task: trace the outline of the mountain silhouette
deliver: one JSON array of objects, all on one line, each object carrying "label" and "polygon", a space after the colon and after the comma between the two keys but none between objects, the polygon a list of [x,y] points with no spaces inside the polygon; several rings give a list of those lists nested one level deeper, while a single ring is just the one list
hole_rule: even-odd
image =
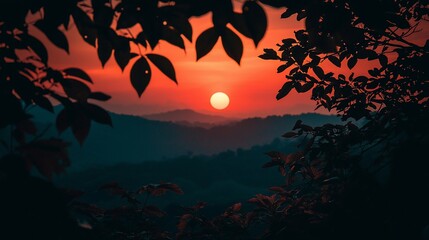
[{"label": "mountain silhouette", "polygon": [[190,109],[179,109],[175,110],[166,112],[144,115],[142,117],[149,120],[154,120],[168,122],[173,122],[181,125],[190,126],[195,126],[207,128],[213,127],[217,125],[223,125],[231,123],[239,119],[228,118],[221,116],[200,113]]},{"label": "mountain silhouette", "polygon": [[[147,161],[156,161],[184,156],[203,155],[212,155],[226,150],[247,149],[257,145],[263,145],[269,143],[292,129],[297,120],[302,120],[305,124],[315,126],[327,123],[340,123],[340,119],[333,115],[324,115],[312,113],[297,115],[271,116],[263,118],[251,118],[242,120],[225,125],[215,126],[209,129],[192,126],[185,126],[175,123],[149,120],[139,116],[135,116],[111,113],[113,127],[97,124],[92,124],[90,134],[82,146],[77,143],[69,129],[59,136],[71,143],[69,151],[72,164],[70,170],[80,170],[100,166],[110,166],[122,163],[136,164]],[[32,111],[35,121],[42,125],[51,122],[51,127],[46,136],[59,137],[53,123],[55,116],[45,111]],[[43,125],[38,129],[45,129]],[[56,112],[60,110],[55,108]]]}]

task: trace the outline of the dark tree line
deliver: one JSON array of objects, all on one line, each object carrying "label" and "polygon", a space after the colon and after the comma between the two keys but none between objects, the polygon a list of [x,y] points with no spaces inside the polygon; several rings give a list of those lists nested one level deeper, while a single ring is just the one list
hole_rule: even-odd
[{"label": "dark tree line", "polygon": [[[61,198],[49,184],[29,174],[34,167],[44,178],[63,172],[70,163],[67,153],[68,144],[61,139],[44,139],[44,129],[36,129],[27,110],[35,105],[51,112],[55,103],[60,103],[64,108],[57,114],[56,127],[60,133],[70,128],[78,141],[83,144],[93,122],[112,125],[109,113],[97,105],[97,101],[108,101],[110,96],[89,88],[93,82],[90,76],[77,66],[64,69],[51,69],[47,50],[44,44],[29,32],[30,25],[39,29],[55,46],[69,53],[68,42],[63,30],[74,24],[85,42],[93,46],[102,66],[108,61],[115,61],[121,69],[130,68],[130,82],[140,97],[152,79],[151,70],[153,65],[177,84],[173,63],[167,57],[150,52],[162,40],[184,50],[184,41],[194,41],[190,17],[211,13],[213,26],[196,37],[197,60],[209,54],[219,38],[227,55],[239,65],[243,51],[242,38],[251,38],[256,47],[264,35],[267,27],[266,14],[262,5],[286,9],[281,18],[294,18],[305,22],[305,29],[297,30],[295,36],[281,40],[276,49],[264,49],[261,59],[280,61],[278,72],[286,75],[285,83],[276,96],[280,100],[293,91],[300,93],[311,91],[311,99],[320,107],[336,113],[348,122],[343,125],[328,125],[312,127],[298,121],[292,132],[287,132],[284,137],[300,137],[304,138],[301,150],[292,154],[268,153],[272,160],[263,167],[277,167],[286,178],[285,184],[271,189],[275,192],[272,196],[259,195],[249,201],[257,206],[252,212],[242,212],[240,204],[234,205],[218,218],[206,219],[197,213],[205,204],[199,204],[186,210],[178,225],[178,236],[187,239],[246,239],[250,237],[272,239],[319,239],[368,238],[419,239],[428,223],[428,167],[426,147],[428,143],[429,55],[429,42],[423,43],[413,41],[413,37],[428,26],[428,0],[339,0],[323,1],[313,0],[293,1],[287,0],[243,1],[241,12],[234,12],[231,0],[181,0],[173,1],[143,0],[39,1],[6,1],[0,11],[0,128],[8,133],[0,142],[6,153],[1,160],[1,182],[11,197],[6,204],[14,204],[14,198],[29,199],[23,192],[38,189],[45,192],[40,198],[54,194],[58,211],[45,211],[60,213],[64,221],[48,220],[61,226],[50,232],[52,240],[69,231],[78,232],[64,209],[60,206]],[[115,185],[110,185],[109,189],[127,199],[133,211],[131,220],[142,216],[159,217],[163,215],[155,208],[148,210],[146,205],[141,206],[137,196],[144,192],[150,195],[152,190],[129,192]],[[149,219],[145,224],[120,230],[137,239],[168,239],[170,234],[151,230],[157,229]],[[373,66],[363,75],[354,74],[355,65],[361,62],[367,63]],[[94,207],[81,205],[80,210],[98,218],[104,212]],[[146,185],[151,189],[171,190],[180,193],[176,185]],[[327,65],[349,70],[347,75],[328,71]],[[17,229],[16,234],[32,234],[19,231],[19,223],[9,222]],[[31,210],[19,212],[27,219],[40,216],[25,216]],[[131,45],[137,45],[138,52],[131,52]],[[15,193],[18,186],[22,189],[19,195]],[[2,203],[2,212],[9,207]],[[21,211],[24,201],[16,207]],[[29,220],[22,229],[31,225]],[[15,215],[9,208],[9,216]],[[360,125],[352,120],[360,120]]]}]

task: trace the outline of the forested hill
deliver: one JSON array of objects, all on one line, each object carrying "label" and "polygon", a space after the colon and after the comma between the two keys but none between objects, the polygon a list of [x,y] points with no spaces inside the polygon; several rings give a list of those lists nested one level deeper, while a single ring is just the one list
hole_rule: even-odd
[{"label": "forested hill", "polygon": [[[271,116],[264,118],[250,118],[227,125],[218,126],[208,129],[197,127],[185,126],[169,122],[164,122],[145,119],[141,117],[111,113],[114,128],[104,125],[92,124],[89,136],[81,147],[76,141],[68,130],[61,135],[71,143],[70,154],[72,162],[71,170],[92,167],[100,165],[113,165],[119,163],[138,163],[150,160],[159,160],[187,155],[196,155],[201,154],[210,155],[230,149],[234,150],[238,148],[249,148],[255,145],[260,145],[269,143],[274,139],[291,130],[299,118],[307,125],[320,125],[324,123],[336,123],[340,121],[337,117],[330,115],[310,114],[275,116]],[[35,120],[40,123],[53,122],[53,116],[47,113],[35,112]],[[48,134],[58,136],[53,124]]]}]

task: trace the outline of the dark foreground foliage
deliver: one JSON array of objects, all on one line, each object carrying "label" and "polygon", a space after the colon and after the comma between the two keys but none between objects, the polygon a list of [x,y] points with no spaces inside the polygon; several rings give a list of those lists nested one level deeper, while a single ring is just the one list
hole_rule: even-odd
[{"label": "dark foreground foliage", "polygon": [[[193,0],[157,1],[122,0],[117,2],[104,0],[30,1],[6,1],[0,11],[0,128],[8,132],[1,142],[7,153],[1,159],[0,178],[3,192],[0,206],[3,221],[1,233],[16,239],[157,239],[388,239],[422,239],[428,236],[428,165],[426,148],[428,144],[429,41],[418,41],[413,37],[428,26],[428,1],[406,0],[265,1],[244,1],[241,13],[234,12],[231,0],[197,1]],[[299,120],[292,132],[285,133],[285,137],[305,137],[302,150],[291,154],[268,152],[272,160],[264,167],[277,167],[286,179],[285,183],[271,188],[273,195],[258,195],[248,201],[255,207],[245,211],[239,202],[213,218],[203,217],[204,202],[185,209],[178,220],[176,233],[168,233],[157,219],[164,216],[164,211],[141,200],[140,196],[153,197],[167,191],[183,193],[177,185],[169,183],[151,184],[134,191],[126,190],[115,184],[105,185],[104,189],[124,198],[127,206],[116,209],[105,210],[72,200],[78,193],[63,193],[44,179],[31,176],[31,171],[37,171],[46,179],[65,170],[70,163],[67,153],[67,143],[60,139],[43,139],[45,129],[38,132],[27,111],[34,105],[53,112],[53,103],[61,103],[65,108],[57,116],[56,127],[60,133],[70,127],[77,141],[83,144],[93,122],[112,125],[110,115],[93,101],[109,101],[109,95],[91,90],[92,79],[81,68],[52,69],[45,45],[30,33],[29,26],[36,27],[57,47],[69,53],[68,42],[62,29],[68,29],[72,20],[83,40],[94,47],[102,65],[112,57],[123,71],[135,57],[130,70],[130,80],[139,97],[151,81],[151,64],[177,83],[173,65],[167,58],[150,52],[161,40],[184,49],[183,38],[192,41],[192,27],[189,23],[189,17],[212,13],[213,26],[196,38],[197,60],[208,54],[219,39],[229,57],[239,64],[243,53],[242,41],[232,27],[257,45],[266,32],[267,22],[263,6],[285,7],[284,18],[294,17],[305,22],[305,29],[296,31],[294,38],[284,39],[277,49],[265,49],[260,58],[282,62],[277,72],[288,71],[285,83],[276,96],[280,100],[294,90],[300,93],[311,91],[311,97],[317,105],[339,114],[345,121],[364,119],[365,124],[357,126],[351,122],[341,125],[309,126]],[[349,71],[362,62],[372,66],[364,73],[335,73],[327,70],[330,64],[339,68],[346,64]],[[77,223],[78,213],[86,216],[92,221]],[[131,51],[131,43],[138,47],[138,53]]]}]

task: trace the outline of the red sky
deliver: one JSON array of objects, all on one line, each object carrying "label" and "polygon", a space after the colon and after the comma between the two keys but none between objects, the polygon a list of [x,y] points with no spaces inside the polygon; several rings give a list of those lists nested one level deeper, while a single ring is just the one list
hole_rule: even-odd
[{"label": "red sky", "polygon": [[[227,56],[222,47],[220,40],[209,54],[196,62],[196,52],[193,44],[185,40],[186,52],[163,41],[155,48],[154,53],[159,53],[169,58],[174,64],[179,85],[176,85],[152,65],[152,80],[140,99],[129,81],[129,71],[136,58],[131,61],[123,73],[117,65],[112,56],[103,70],[97,57],[96,50],[82,40],[73,25],[67,33],[70,47],[70,55],[52,45],[42,35],[42,39],[49,46],[50,58],[50,65],[57,68],[79,67],[87,71],[94,81],[93,90],[106,92],[113,98],[103,105],[107,109],[114,112],[138,115],[167,111],[177,109],[193,109],[200,112],[231,117],[247,117],[286,114],[296,114],[304,112],[312,112],[316,104],[310,100],[309,94],[298,94],[293,91],[286,97],[278,102],[275,98],[276,94],[284,82],[285,73],[279,74],[275,73],[280,62],[263,60],[257,57],[263,52],[263,48],[276,48],[275,44],[281,42],[282,38],[293,37],[293,31],[302,28],[303,22],[296,22],[294,16],[290,19],[279,19],[283,9],[266,8],[268,16],[268,31],[256,50],[251,40],[242,38],[244,45],[244,53],[240,66]],[[219,90],[230,96],[230,105],[224,110],[216,110],[211,107],[209,101],[211,95]],[[191,23],[193,27],[193,43],[201,32],[211,26],[211,16],[207,15],[199,18],[192,18]],[[349,74],[348,68],[342,68],[338,73]]]}]

